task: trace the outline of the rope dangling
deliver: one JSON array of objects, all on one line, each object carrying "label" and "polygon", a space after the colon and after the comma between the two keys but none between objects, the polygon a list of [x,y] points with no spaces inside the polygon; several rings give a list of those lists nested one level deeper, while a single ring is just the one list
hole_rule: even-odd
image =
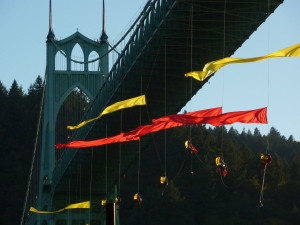
[{"label": "rope dangling", "polygon": [[[262,181],[262,183],[260,195],[260,207],[263,207],[264,197],[264,187],[267,165],[271,163],[272,162],[272,158],[269,152],[270,145],[269,142],[269,136],[267,136],[267,145],[266,154],[262,154],[260,155],[261,165],[264,166],[264,171]],[[270,71],[269,60],[267,63],[267,103],[268,108],[269,106],[269,98],[270,80]],[[268,22],[268,55],[270,51],[269,47],[270,31],[270,27]],[[268,0],[268,9],[267,14],[269,18],[270,12],[270,0]]]},{"label": "rope dangling", "polygon": [[269,142],[268,144],[268,148],[267,146],[266,154],[262,154],[260,155],[261,165],[264,166],[264,170],[262,182],[260,197],[260,207],[263,207],[264,197],[263,193],[264,191],[264,187],[266,172],[268,164],[270,164],[272,162],[272,158],[269,152]]}]

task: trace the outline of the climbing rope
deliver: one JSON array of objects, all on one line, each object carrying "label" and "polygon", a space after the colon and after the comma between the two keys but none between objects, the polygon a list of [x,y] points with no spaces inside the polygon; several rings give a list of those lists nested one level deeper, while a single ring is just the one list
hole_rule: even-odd
[{"label": "climbing rope", "polygon": [[[167,111],[166,113],[167,107],[167,98],[166,100],[167,92],[167,84],[166,86],[167,78],[167,69],[166,49],[166,42],[165,40],[164,53],[164,85],[165,85],[164,90],[164,98],[165,104],[164,111],[166,117],[167,115]],[[165,129],[164,136],[164,175],[166,178],[167,174],[167,142],[167,132]]]},{"label": "climbing rope", "polygon": [[260,198],[259,203],[260,201],[260,207],[263,207],[264,195],[263,196],[264,189],[265,177],[266,173],[267,165],[264,166],[264,171],[263,176],[261,189]]},{"label": "climbing rope", "polygon": [[[260,205],[260,207],[263,207],[264,197],[264,188],[266,173],[268,163],[267,162],[264,166],[264,170],[263,175],[261,189],[259,201]],[[267,98],[267,106],[269,109],[269,95],[270,77],[270,67],[269,60],[267,60]],[[267,25],[268,31],[267,29],[268,42],[267,49],[269,55],[270,49],[270,40],[269,42],[270,36],[270,25],[268,20],[268,27]],[[267,143],[266,156],[270,155],[269,154],[270,143],[269,142],[269,135],[267,135]],[[267,12],[268,18],[270,14],[270,0],[268,0],[268,7]],[[269,130],[269,126],[267,124],[267,130]]]},{"label": "climbing rope", "polygon": [[179,169],[173,179],[175,181],[177,177],[180,173],[181,172],[186,161],[187,157],[189,153],[190,152],[187,152],[181,165],[179,168]]}]

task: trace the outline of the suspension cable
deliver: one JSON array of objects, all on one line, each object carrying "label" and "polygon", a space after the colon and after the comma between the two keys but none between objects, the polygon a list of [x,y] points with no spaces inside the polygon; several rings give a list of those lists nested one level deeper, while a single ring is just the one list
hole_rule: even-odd
[{"label": "suspension cable", "polygon": [[20,225],[22,225],[23,224],[26,207],[26,206],[28,199],[29,192],[31,184],[32,174],[35,161],[35,158],[37,149],[37,145],[39,134],[40,127],[41,123],[42,113],[43,109],[45,92],[47,79],[47,67],[46,69],[44,79],[43,89],[42,96],[40,103],[39,117],[38,122],[37,128],[36,137],[34,145],[33,156],[31,163],[30,173],[27,185],[26,195],[22,214],[21,221]]},{"label": "suspension cable", "polygon": [[54,44],[58,51],[60,51],[66,58],[75,63],[84,64],[92,63],[93,62],[97,61],[101,59],[107,55],[112,51],[116,51],[115,49],[126,37],[135,26],[138,22],[140,19],[145,13],[148,8],[148,7],[152,1],[153,0],[148,0],[148,1],[145,6],[141,13],[140,13],[138,17],[127,31],[116,44],[112,46],[110,50],[109,50],[101,56],[92,60],[90,60],[86,62],[84,62],[72,59],[67,56],[64,51],[62,51],[60,47],[56,44],[54,40],[51,39],[51,42]]}]

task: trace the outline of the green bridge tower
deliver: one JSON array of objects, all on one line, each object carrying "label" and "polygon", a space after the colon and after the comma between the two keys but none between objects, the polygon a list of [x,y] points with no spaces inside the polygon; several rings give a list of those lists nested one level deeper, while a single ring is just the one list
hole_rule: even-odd
[{"label": "green bridge tower", "polygon": [[[86,37],[77,31],[72,35],[62,40],[56,40],[52,26],[52,17],[51,0],[50,0],[49,11],[49,32],[47,36],[46,47],[46,74],[45,79],[46,85],[44,101],[43,116],[41,157],[40,161],[39,190],[36,207],[40,210],[49,211],[54,211],[58,209],[53,202],[60,201],[54,198],[53,190],[51,188],[53,172],[60,153],[55,148],[56,140],[67,141],[69,136],[62,138],[60,129],[62,123],[58,118],[63,105],[67,98],[74,92],[86,96],[87,103],[95,97],[102,85],[108,73],[109,61],[107,52],[109,46],[108,41],[108,37],[105,32],[104,7],[104,0],[103,1],[103,25],[102,34],[99,40],[94,41]],[[82,213],[80,221],[74,221],[75,214],[69,213],[49,214],[38,214],[34,223],[40,225],[56,225],[63,224],[67,225],[76,224],[90,224],[91,218],[96,219],[102,223],[106,218],[101,215],[92,215],[88,213]],[[73,54],[75,48],[83,53],[83,58],[75,60]],[[93,60],[100,57],[102,59]]]}]

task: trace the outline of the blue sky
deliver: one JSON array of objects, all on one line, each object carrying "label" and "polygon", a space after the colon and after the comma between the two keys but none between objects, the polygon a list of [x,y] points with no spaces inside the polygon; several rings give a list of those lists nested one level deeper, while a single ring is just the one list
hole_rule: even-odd
[{"label": "blue sky", "polygon": [[[240,131],[244,128],[252,130],[257,126],[263,133],[267,133],[272,126],[279,130],[281,134],[287,137],[292,134],[296,140],[300,141],[300,87],[300,57],[293,58],[271,59],[260,62],[226,66],[216,73],[212,78],[185,107],[186,111],[191,111],[219,106],[223,106],[224,112],[254,109],[267,106],[269,125],[249,125],[239,124],[233,126]],[[48,0],[33,0],[29,1],[19,0],[0,0],[0,27],[1,31],[0,40],[0,79],[8,89],[15,78],[25,91],[38,75],[44,76],[46,61],[46,47],[45,43],[48,30],[48,16],[49,4]],[[235,53],[233,57],[244,58],[262,56],[295,44],[300,43],[300,0],[286,0]],[[89,0],[86,6],[87,1],[71,0],[52,0],[53,22],[53,27],[56,38],[61,39],[73,34],[77,30],[91,39],[98,39],[101,33],[102,25],[102,0]],[[147,0],[108,0],[106,4],[106,30],[111,44],[115,43],[127,29],[140,12]]]}]

